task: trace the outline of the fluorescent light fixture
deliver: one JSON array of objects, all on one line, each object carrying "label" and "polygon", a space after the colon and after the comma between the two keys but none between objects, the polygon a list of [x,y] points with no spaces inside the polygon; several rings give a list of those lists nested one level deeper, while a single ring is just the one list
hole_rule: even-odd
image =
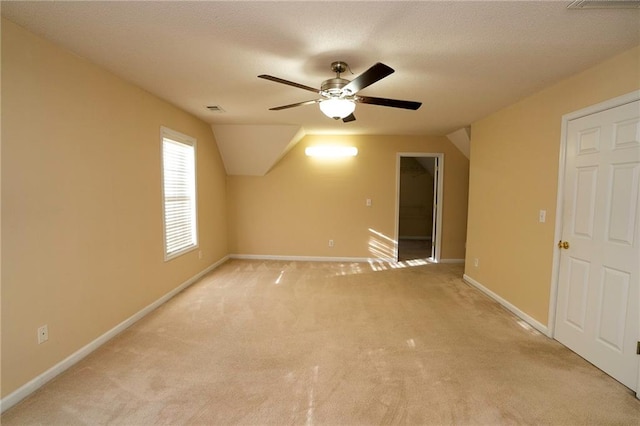
[{"label": "fluorescent light fixture", "polygon": [[322,100],[319,105],[322,112],[327,116],[331,118],[337,119],[341,119],[346,117],[353,113],[355,109],[355,102],[346,99],[334,98],[329,98],[331,99]]},{"label": "fluorescent light fixture", "polygon": [[305,149],[305,155],[313,157],[331,158],[344,157],[352,157],[358,155],[358,150],[356,147],[348,146],[339,146],[321,145],[319,146],[310,146]]}]

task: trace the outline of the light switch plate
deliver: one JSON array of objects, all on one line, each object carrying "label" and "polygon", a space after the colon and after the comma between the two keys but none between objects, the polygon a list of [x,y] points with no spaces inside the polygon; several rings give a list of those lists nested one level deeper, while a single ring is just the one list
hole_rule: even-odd
[{"label": "light switch plate", "polygon": [[546,210],[540,210],[539,213],[539,222],[541,223],[545,223],[546,221]]}]

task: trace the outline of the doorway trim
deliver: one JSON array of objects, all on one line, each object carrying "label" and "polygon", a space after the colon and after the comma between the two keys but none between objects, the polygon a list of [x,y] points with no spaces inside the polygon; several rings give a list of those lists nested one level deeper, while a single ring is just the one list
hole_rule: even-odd
[{"label": "doorway trim", "polygon": [[438,162],[438,167],[436,168],[434,178],[437,179],[437,200],[434,219],[436,232],[435,240],[432,240],[435,256],[428,259],[435,263],[439,263],[441,259],[442,208],[444,199],[443,194],[444,162],[444,153],[405,152],[396,152],[396,187],[395,210],[394,259],[397,263],[399,255],[399,222],[400,200],[400,180],[401,174],[400,165],[402,157],[416,157],[437,158]]},{"label": "doorway trim", "polygon": [[[566,166],[567,130],[569,121],[617,107],[640,100],[640,89],[584,108],[564,115],[562,115],[560,148],[556,208],[556,216],[554,238],[554,247],[548,318],[548,325],[549,337],[555,338],[555,326],[559,285],[560,263],[560,250],[555,247],[556,242],[561,240],[563,229],[563,220],[564,190]],[[640,368],[637,388],[635,389],[636,397],[640,398]],[[640,336],[636,337],[640,340]]]}]

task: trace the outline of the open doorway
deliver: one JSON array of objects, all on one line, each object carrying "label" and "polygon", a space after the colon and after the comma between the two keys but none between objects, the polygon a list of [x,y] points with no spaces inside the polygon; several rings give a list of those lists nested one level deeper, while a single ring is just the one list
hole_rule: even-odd
[{"label": "open doorway", "polygon": [[397,245],[396,260],[401,261],[420,259],[426,259],[437,263],[440,258],[440,240],[441,218],[439,201],[442,193],[442,181],[441,176],[442,170],[443,154],[399,153],[397,160],[397,175],[396,236]]}]

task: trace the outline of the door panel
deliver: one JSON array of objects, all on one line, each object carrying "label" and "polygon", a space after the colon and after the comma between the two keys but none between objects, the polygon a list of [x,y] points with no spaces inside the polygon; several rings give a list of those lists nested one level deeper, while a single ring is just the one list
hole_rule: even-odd
[{"label": "door panel", "polygon": [[620,121],[614,124],[615,140],[615,148],[636,147],[640,144],[638,135],[640,134],[640,118],[632,118],[632,119]]},{"label": "door panel", "polygon": [[594,222],[596,188],[598,169],[595,167],[584,167],[577,169],[577,174],[575,182],[575,200],[573,222],[573,234],[588,238],[592,238]]},{"label": "door panel", "polygon": [[610,197],[608,213],[607,240],[612,243],[618,243],[633,247],[636,224],[635,218],[637,217],[637,192],[640,163],[636,163],[618,164],[612,166],[612,174],[611,185],[609,189]]},{"label": "door panel", "polygon": [[623,353],[624,328],[627,312],[627,304],[629,293],[629,275],[630,274],[605,267],[603,269],[603,277],[599,294],[599,308],[598,329],[597,338],[604,344],[609,345],[611,349],[619,353]]},{"label": "door panel", "polygon": [[567,249],[561,249],[555,335],[558,340],[630,388],[636,390],[639,373],[636,346],[640,333],[639,317],[640,293],[639,289],[640,259],[638,202],[640,177],[640,100],[569,121],[567,126],[566,155],[562,240],[570,243]]},{"label": "door panel", "polygon": [[568,269],[568,289],[566,314],[565,321],[582,331],[584,330],[587,307],[587,295],[590,263],[577,259],[573,258],[569,260]]}]

